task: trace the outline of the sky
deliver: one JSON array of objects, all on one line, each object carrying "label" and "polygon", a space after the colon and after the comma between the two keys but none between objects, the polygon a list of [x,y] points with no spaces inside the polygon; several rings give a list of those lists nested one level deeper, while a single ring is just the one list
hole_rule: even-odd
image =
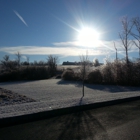
[{"label": "sky", "polygon": [[[134,17],[140,16],[139,8],[140,0],[0,0],[0,61],[5,55],[9,55],[11,60],[15,60],[15,53],[19,51],[22,55],[22,61],[26,61],[26,58],[29,57],[30,62],[37,61],[46,61],[47,55],[55,55],[59,57],[59,61],[60,65],[63,61],[79,61],[79,55],[85,55],[88,50],[89,59],[93,61],[96,57],[101,63],[106,57],[112,60],[115,59],[115,50],[113,44],[114,41],[118,50],[119,58],[125,57],[125,53],[123,49],[119,34],[122,30],[121,19],[126,16],[130,19]],[[94,43],[90,45],[82,44],[82,42],[78,43],[78,35],[82,29],[87,27],[96,30],[99,34],[99,44]],[[129,53],[129,58],[138,58],[138,50],[133,44]],[[92,37],[87,35],[87,38]]]}]

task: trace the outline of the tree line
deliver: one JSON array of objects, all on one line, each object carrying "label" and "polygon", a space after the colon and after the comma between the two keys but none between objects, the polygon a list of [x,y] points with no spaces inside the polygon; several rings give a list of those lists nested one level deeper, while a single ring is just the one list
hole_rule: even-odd
[{"label": "tree line", "polygon": [[9,55],[5,55],[3,58],[4,59],[0,61],[0,63],[3,69],[8,70],[17,69],[15,68],[20,68],[22,66],[30,66],[28,65],[33,66],[44,66],[48,65],[52,66],[51,62],[52,63],[56,63],[54,64],[56,65],[58,61],[58,57],[56,56],[48,55],[46,59],[46,61],[40,60],[41,61],[36,61],[36,60],[33,62],[29,62],[29,56],[26,57],[27,60],[26,60],[22,62],[21,61],[22,55],[19,51],[15,53],[15,60],[10,60],[10,56]]}]

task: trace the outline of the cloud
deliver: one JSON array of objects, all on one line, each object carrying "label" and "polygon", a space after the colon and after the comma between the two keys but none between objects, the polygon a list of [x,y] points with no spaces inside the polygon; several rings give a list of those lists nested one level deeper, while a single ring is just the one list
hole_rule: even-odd
[{"label": "cloud", "polygon": [[23,55],[21,57],[26,60],[27,60],[27,56]]},{"label": "cloud", "polygon": [[53,43],[54,46],[59,47],[74,47],[78,46],[76,42],[74,41],[72,42],[57,42]]},{"label": "cloud", "polygon": [[17,17],[28,27],[28,26],[24,19],[23,18],[17,11],[13,10]]},{"label": "cloud", "polygon": [[[20,52],[22,53],[20,54],[33,55],[47,55],[52,54],[67,56],[78,56],[85,53],[86,49],[73,47],[74,48],[68,47],[47,47],[43,46],[45,47],[41,46],[19,46],[15,47],[6,47],[0,48],[0,51],[5,52],[12,54],[16,54],[14,53],[18,50]],[[94,55],[92,54],[96,55],[98,55],[101,53],[97,50],[95,51],[89,50],[89,54]]]},{"label": "cloud", "polygon": [[[6,47],[1,47],[0,50],[2,52],[6,52],[12,54],[16,54],[14,53],[18,51],[22,53],[20,54],[27,55],[47,55],[51,54],[54,55],[71,56],[78,56],[82,54],[85,54],[86,50],[88,50],[88,54],[91,55],[97,56],[98,55],[110,55],[115,54],[115,51],[113,41],[102,41],[102,43],[97,47],[91,47],[87,48],[81,47],[76,44],[76,42],[63,42],[53,43],[54,46],[24,46]],[[118,50],[118,53],[122,55],[125,55],[125,52],[123,48],[120,40],[114,40],[115,43]],[[128,52],[138,52],[138,48],[133,44],[130,51]]]},{"label": "cloud", "polygon": [[53,43],[54,46],[61,47],[74,47],[87,48],[92,48],[93,47],[94,48],[95,46],[99,46],[101,45],[97,45],[93,44],[95,45],[91,44],[86,45],[81,43],[81,42],[76,41],[72,41],[70,42],[57,42]]}]

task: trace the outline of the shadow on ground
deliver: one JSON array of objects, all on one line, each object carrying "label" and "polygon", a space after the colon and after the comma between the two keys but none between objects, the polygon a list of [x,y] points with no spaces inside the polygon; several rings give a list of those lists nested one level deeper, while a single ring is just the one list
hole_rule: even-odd
[{"label": "shadow on ground", "polygon": [[76,86],[77,87],[82,87],[82,82],[78,81],[70,81],[64,80],[60,80],[56,83],[59,85],[71,85],[71,84]]},{"label": "shadow on ground", "polygon": [[64,125],[62,126],[63,130],[59,135],[58,139],[65,140],[65,139],[70,140],[75,139],[79,140],[84,139],[92,139],[90,140],[94,139],[95,136],[99,133],[100,133],[100,137],[102,137],[107,140],[108,139],[108,135],[105,129],[101,124],[89,111],[84,111],[86,112],[80,112],[73,114],[69,115],[68,118],[65,118]]},{"label": "shadow on ground", "polygon": [[[113,85],[105,85],[91,84],[85,84],[85,87],[96,90],[101,90],[107,92],[115,93],[118,92],[127,92],[136,91],[140,91],[140,88],[138,87],[132,87]],[[75,86],[80,88],[81,87],[82,89],[82,82],[76,81],[69,81],[61,80],[56,83],[59,85],[70,85],[71,84]]]},{"label": "shadow on ground", "polygon": [[[3,140],[4,140],[12,138],[13,139],[18,139],[22,140],[26,139],[41,140],[83,140],[89,139],[87,140],[93,140],[95,136],[96,137],[104,138],[104,140],[109,140],[107,132],[105,129],[95,116],[92,115],[90,111],[82,111],[84,112],[79,112],[71,114],[53,118],[51,119],[40,121],[34,123],[30,123],[22,125],[19,125],[2,129],[1,128],[0,137]],[[7,134],[8,131],[8,136]]]}]

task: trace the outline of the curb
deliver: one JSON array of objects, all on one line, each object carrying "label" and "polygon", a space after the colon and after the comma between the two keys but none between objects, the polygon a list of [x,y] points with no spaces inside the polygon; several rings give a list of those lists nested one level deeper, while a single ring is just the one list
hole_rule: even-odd
[{"label": "curb", "polygon": [[140,100],[140,96],[135,96],[137,97],[132,97],[121,99],[112,100],[108,101],[100,102],[89,104],[82,105],[69,107],[64,108],[56,109],[53,110],[40,112],[31,114],[27,114],[19,116],[15,116],[6,118],[1,118],[0,121],[0,128],[9,126],[21,124],[31,122],[40,120],[49,118],[58,116],[68,114],[86,110],[98,108],[108,106],[115,105],[127,102],[132,101]]}]

